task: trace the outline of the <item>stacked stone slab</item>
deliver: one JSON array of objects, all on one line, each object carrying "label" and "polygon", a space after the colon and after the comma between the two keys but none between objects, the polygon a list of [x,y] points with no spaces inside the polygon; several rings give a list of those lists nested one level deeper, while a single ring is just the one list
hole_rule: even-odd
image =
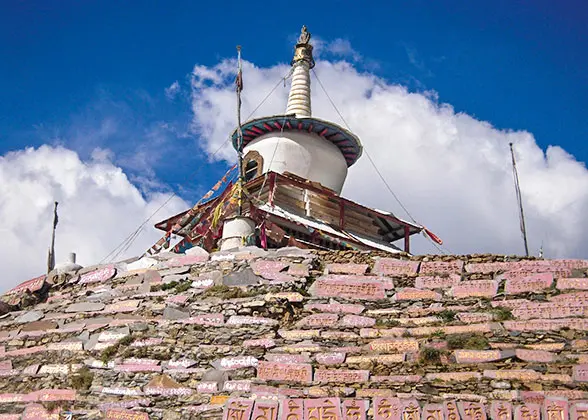
[{"label": "stacked stone slab", "polygon": [[471,420],[580,420],[588,417],[588,260],[541,260],[489,255],[409,257],[360,252],[314,252],[290,248],[273,251],[245,248],[237,252],[169,254],[92,267],[35,282],[36,289],[47,291],[35,300],[21,300],[14,292],[5,299],[21,306],[0,319],[0,419],[49,418],[99,419],[140,419],[223,418],[227,420],[318,419]]}]

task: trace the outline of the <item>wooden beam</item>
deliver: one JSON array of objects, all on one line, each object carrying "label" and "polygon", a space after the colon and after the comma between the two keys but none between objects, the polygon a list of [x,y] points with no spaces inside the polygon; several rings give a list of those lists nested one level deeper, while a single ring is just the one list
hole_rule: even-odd
[{"label": "wooden beam", "polygon": [[409,226],[405,226],[404,229],[404,250],[406,253],[410,253],[410,230]]}]

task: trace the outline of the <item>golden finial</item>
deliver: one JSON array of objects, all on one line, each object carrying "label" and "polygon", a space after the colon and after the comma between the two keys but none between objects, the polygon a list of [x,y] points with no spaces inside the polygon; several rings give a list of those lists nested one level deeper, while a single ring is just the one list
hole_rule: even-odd
[{"label": "golden finial", "polygon": [[291,63],[293,65],[299,62],[303,61],[308,62],[309,68],[313,68],[315,64],[312,54],[313,46],[310,44],[311,34],[307,29],[306,25],[302,25],[301,33],[296,44],[294,57]]}]

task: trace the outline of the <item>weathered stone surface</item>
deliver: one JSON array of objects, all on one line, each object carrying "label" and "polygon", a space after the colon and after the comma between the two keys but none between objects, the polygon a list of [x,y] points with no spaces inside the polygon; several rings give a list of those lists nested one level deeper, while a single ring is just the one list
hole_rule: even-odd
[{"label": "weathered stone surface", "polygon": [[265,356],[267,361],[275,363],[289,364],[290,363],[298,364],[303,363],[310,363],[310,357],[305,354],[284,354],[270,353]]},{"label": "weathered stone surface", "polygon": [[366,264],[362,264],[342,263],[333,263],[331,264],[327,264],[326,270],[326,274],[350,274],[361,275],[365,274],[370,265]]},{"label": "weathered stone surface", "polygon": [[461,273],[463,269],[464,262],[460,260],[454,260],[452,261],[448,261],[442,262],[440,261],[422,262],[420,266],[419,273],[422,274],[444,274]]},{"label": "weathered stone surface", "polygon": [[449,288],[456,285],[460,282],[461,278],[460,274],[450,274],[446,276],[418,276],[415,280],[415,287],[421,289],[444,289]]},{"label": "weathered stone surface", "polygon": [[418,262],[409,261],[396,259],[392,258],[378,258],[375,263],[374,268],[374,272],[381,275],[391,276],[396,275],[405,275],[416,274],[419,264]]},{"label": "weathered stone surface", "polygon": [[588,382],[588,364],[580,364],[582,365],[577,365],[573,367],[573,380],[577,382]]},{"label": "weathered stone surface", "polygon": [[411,288],[402,288],[394,295],[394,299],[399,301],[406,300],[441,300],[441,295],[438,293],[431,290]]},{"label": "weathered stone surface", "polygon": [[29,311],[24,313],[16,318],[15,319],[15,323],[19,323],[21,324],[34,322],[39,320],[43,318],[45,314],[41,311]]},{"label": "weathered stone surface", "polygon": [[65,312],[69,313],[76,312],[95,312],[102,311],[105,307],[104,303],[94,302],[96,303],[88,302],[81,302],[72,304],[65,309]]},{"label": "weathered stone surface", "polygon": [[570,289],[581,290],[588,290],[588,278],[561,278],[557,280],[556,288],[560,290],[566,290]]},{"label": "weathered stone surface", "polygon": [[327,304],[308,304],[304,305],[304,309],[308,311],[316,310],[322,312],[338,313],[359,314],[365,309],[365,306],[356,304],[348,304],[332,303]]},{"label": "weathered stone surface", "polygon": [[555,355],[547,351],[536,350],[516,349],[515,351],[516,357],[524,361],[529,362],[552,363],[555,359]]},{"label": "weathered stone surface", "polygon": [[338,315],[334,314],[314,314],[303,318],[297,322],[296,326],[300,328],[332,327],[337,323],[338,319]]},{"label": "weathered stone surface", "polygon": [[223,277],[222,283],[227,286],[239,286],[256,285],[261,283],[261,279],[255,274],[253,270],[249,269],[246,269],[241,271],[232,273],[228,275]]},{"label": "weathered stone surface", "polygon": [[142,389],[146,395],[162,395],[166,396],[179,395],[189,395],[193,393],[192,389],[184,387],[178,383],[168,376],[164,374],[155,377]]},{"label": "weathered stone surface", "polygon": [[182,311],[172,307],[166,307],[164,310],[163,314],[163,318],[167,320],[180,320],[190,318],[190,313],[188,312]]},{"label": "weathered stone surface", "polygon": [[327,382],[342,383],[358,383],[367,382],[369,378],[369,370],[359,370],[321,369],[316,369],[314,375],[314,380],[318,382],[329,383]]},{"label": "weathered stone surface", "polygon": [[516,276],[513,278],[510,277],[510,273],[506,273],[503,277],[507,278],[505,286],[505,293],[510,294],[515,294],[531,292],[537,292],[550,287],[553,282],[553,273],[538,273],[530,276],[520,277]]},{"label": "weathered stone surface", "polygon": [[499,360],[503,357],[501,351],[497,350],[455,350],[454,355],[457,363],[482,363],[495,361]]},{"label": "weathered stone surface", "polygon": [[411,339],[380,339],[370,342],[367,347],[369,351],[381,353],[405,353],[418,352],[419,348],[419,344],[417,340]]},{"label": "weathered stone surface", "polygon": [[498,281],[494,280],[476,280],[472,281],[464,281],[452,287],[451,293],[454,298],[479,297],[486,297],[491,298],[496,295],[498,287]]},{"label": "weathered stone surface", "polygon": [[111,409],[106,412],[104,419],[114,419],[135,420],[149,420],[149,414],[135,411],[119,409]]},{"label": "weathered stone surface", "polygon": [[270,318],[259,317],[243,316],[233,315],[227,320],[226,324],[231,326],[252,325],[266,325],[270,326],[278,324],[278,321]]}]

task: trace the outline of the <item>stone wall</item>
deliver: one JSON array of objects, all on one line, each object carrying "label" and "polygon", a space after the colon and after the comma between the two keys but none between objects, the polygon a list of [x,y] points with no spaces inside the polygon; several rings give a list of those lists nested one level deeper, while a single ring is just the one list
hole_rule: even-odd
[{"label": "stone wall", "polygon": [[239,251],[210,254],[196,248],[188,255],[166,254],[34,280],[3,297],[5,301],[22,306],[0,318],[0,419],[63,417],[69,413],[76,419],[114,418],[135,419],[224,418],[228,420],[313,419],[477,420],[481,419],[576,420],[588,418],[588,260],[541,260],[489,255],[397,257],[369,252],[313,252],[289,248],[267,252],[253,247]]}]

